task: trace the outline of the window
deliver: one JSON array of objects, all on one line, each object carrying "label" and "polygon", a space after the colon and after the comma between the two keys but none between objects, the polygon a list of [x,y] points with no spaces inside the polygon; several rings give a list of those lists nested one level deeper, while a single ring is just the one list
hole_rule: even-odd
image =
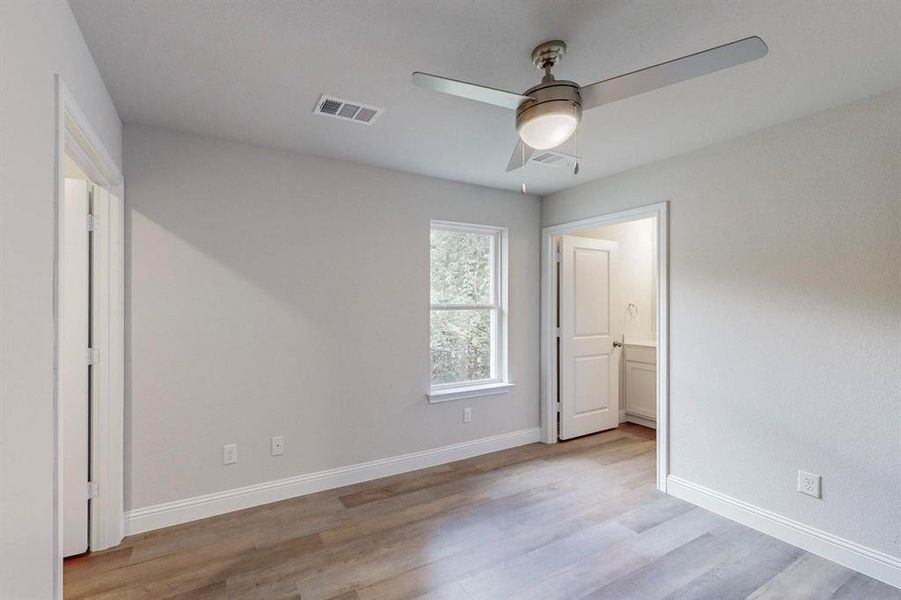
[{"label": "window", "polygon": [[433,402],[503,392],[508,388],[506,366],[506,228],[443,222],[432,222],[430,236],[430,323],[431,391],[428,399]]}]

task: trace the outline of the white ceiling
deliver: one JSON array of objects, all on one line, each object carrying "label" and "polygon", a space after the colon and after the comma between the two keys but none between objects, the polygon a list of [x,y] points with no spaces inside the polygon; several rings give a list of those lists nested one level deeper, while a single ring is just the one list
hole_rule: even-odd
[{"label": "white ceiling", "polygon": [[[521,174],[504,172],[516,138],[511,111],[423,90],[411,85],[411,71],[420,70],[519,92],[537,83],[541,75],[528,60],[532,47],[547,39],[564,38],[570,49],[556,76],[586,84],[751,35],[761,36],[771,48],[765,59],[586,112],[578,136],[578,153],[583,156],[580,173],[531,164],[524,175],[530,192],[543,194],[680,153],[833,106],[901,86],[901,1],[785,2],[514,2],[497,0],[357,2],[177,2],[101,0],[69,0],[123,122],[147,124],[495,187],[519,190]],[[319,117],[311,112],[322,92],[387,109],[371,127]]]}]

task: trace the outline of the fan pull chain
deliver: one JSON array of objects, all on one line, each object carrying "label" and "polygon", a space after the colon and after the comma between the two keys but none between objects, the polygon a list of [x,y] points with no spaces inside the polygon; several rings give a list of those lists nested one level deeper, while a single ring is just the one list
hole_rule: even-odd
[{"label": "fan pull chain", "polygon": [[575,162],[573,173],[574,175],[578,175],[579,171],[578,136],[578,128],[574,133],[574,143],[575,149],[574,153],[576,157]]},{"label": "fan pull chain", "polygon": [[525,143],[520,142],[522,153],[521,182],[521,194],[524,195],[526,194],[525,173],[526,168],[525,153]]}]

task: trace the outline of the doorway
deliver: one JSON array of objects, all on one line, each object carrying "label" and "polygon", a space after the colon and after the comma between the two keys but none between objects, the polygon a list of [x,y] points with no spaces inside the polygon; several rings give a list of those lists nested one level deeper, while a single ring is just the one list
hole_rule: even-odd
[{"label": "doorway", "polygon": [[55,282],[54,313],[56,324],[54,410],[55,415],[54,546],[58,561],[54,584],[57,598],[62,596],[62,557],[118,545],[124,534],[123,470],[124,448],[124,206],[123,202],[124,178],[60,77],[56,76],[57,108]]},{"label": "doorway", "polygon": [[121,223],[118,197],[92,178],[74,157],[66,153],[64,188],[60,200],[58,220],[57,291],[57,403],[59,414],[59,467],[61,478],[59,493],[62,556],[67,557],[106,547],[119,541],[109,537],[109,506],[100,501],[101,482],[108,479],[108,459],[103,432],[109,430],[110,402],[121,392],[117,379],[121,374],[122,349],[119,344],[117,306],[122,297],[115,288],[122,280],[118,270],[119,258],[115,252],[118,228]]},{"label": "doorway", "polygon": [[87,552],[89,548],[89,517],[91,492],[90,445],[90,415],[92,362],[92,293],[94,285],[92,274],[92,213],[93,185],[71,156],[66,155],[65,174],[65,189],[60,210],[59,234],[58,283],[59,316],[58,320],[57,395],[62,423],[61,436],[62,502],[62,537],[63,555],[67,557]]},{"label": "doorway", "polygon": [[542,442],[552,443],[613,428],[627,422],[656,431],[657,451],[657,488],[664,491],[668,464],[667,274],[668,256],[667,233],[667,202],[543,228],[541,361],[542,391]]}]

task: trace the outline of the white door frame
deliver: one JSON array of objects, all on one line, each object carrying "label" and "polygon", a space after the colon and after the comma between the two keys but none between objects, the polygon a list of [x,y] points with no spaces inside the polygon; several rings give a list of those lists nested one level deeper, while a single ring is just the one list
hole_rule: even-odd
[{"label": "white door frame", "polygon": [[101,322],[94,330],[100,333],[93,342],[100,354],[99,368],[94,370],[93,377],[99,379],[99,385],[92,385],[91,413],[91,464],[92,480],[100,491],[91,501],[89,542],[92,550],[100,550],[116,545],[122,540],[124,532],[124,201],[124,177],[60,76],[55,75],[57,101],[55,174],[54,281],[54,329],[56,333],[54,357],[54,454],[55,458],[54,491],[54,545],[57,562],[55,587],[58,598],[62,596],[61,489],[61,415],[58,393],[58,329],[61,299],[59,264],[59,235],[65,186],[65,162],[67,153],[79,165],[93,182],[110,191],[117,201],[110,202],[107,212],[99,215],[99,230],[105,235],[101,247],[109,266],[109,286],[102,286],[94,291],[99,306],[106,307],[98,317]]},{"label": "white door frame", "polygon": [[576,221],[545,227],[542,231],[542,275],[540,383],[541,397],[541,440],[547,444],[557,443],[558,417],[556,405],[557,380],[556,333],[557,298],[556,289],[556,244],[559,236],[576,232],[585,228],[616,224],[653,217],[657,217],[657,282],[657,375],[657,469],[656,484],[658,489],[665,492],[669,453],[668,408],[669,403],[668,394],[669,385],[668,362],[668,201],[624,210]]}]

